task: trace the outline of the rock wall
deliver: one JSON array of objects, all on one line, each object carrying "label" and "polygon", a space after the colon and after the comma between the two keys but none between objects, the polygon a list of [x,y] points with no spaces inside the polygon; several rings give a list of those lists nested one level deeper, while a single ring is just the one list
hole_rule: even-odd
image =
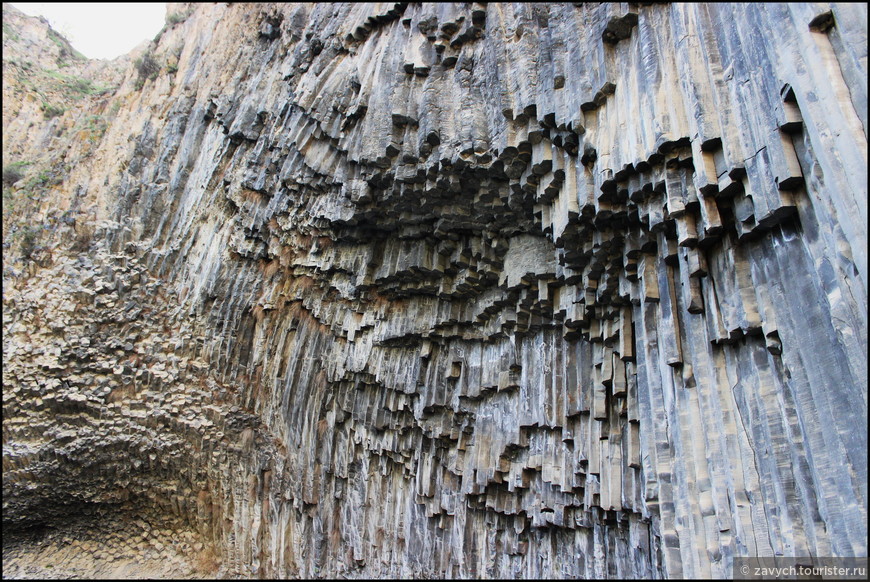
[{"label": "rock wall", "polygon": [[[172,516],[178,532],[203,541],[219,555],[217,573],[228,576],[617,577],[730,577],[733,556],[867,556],[867,9],[857,4],[168,4],[167,26],[153,42],[102,68],[80,62],[79,74],[116,83],[50,119],[33,112],[26,69],[6,55],[26,19],[4,5],[4,144],[4,167],[33,158],[23,178],[4,186],[4,230],[3,531],[61,528],[71,516]],[[77,129],[94,115],[104,120],[101,133]]]}]

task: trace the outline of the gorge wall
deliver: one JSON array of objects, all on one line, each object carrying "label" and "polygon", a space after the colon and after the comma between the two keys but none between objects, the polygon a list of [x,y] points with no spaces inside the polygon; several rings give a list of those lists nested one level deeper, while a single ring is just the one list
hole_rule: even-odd
[{"label": "gorge wall", "polygon": [[18,557],[41,531],[55,552],[78,543],[102,573],[143,574],[116,566],[145,555],[166,573],[168,546],[199,565],[175,574],[239,577],[729,577],[735,556],[867,556],[867,10],[864,4],[507,4],[168,4],[167,26],[152,42],[113,62],[88,62],[44,24],[3,5],[4,268],[3,273],[3,558]]}]

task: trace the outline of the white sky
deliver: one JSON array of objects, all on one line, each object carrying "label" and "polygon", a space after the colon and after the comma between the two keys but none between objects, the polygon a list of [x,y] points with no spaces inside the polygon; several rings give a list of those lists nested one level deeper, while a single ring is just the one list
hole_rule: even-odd
[{"label": "white sky", "polygon": [[127,53],[144,40],[151,40],[160,30],[165,23],[166,3],[25,3],[13,2],[12,5],[26,14],[33,16],[44,16],[55,30],[63,34],[78,51],[90,58],[112,59]]}]

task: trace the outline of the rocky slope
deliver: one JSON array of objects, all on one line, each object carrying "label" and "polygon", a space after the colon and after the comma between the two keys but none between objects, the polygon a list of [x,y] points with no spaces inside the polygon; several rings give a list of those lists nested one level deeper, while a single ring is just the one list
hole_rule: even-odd
[{"label": "rocky slope", "polygon": [[35,556],[59,556],[72,541],[87,545],[66,574],[107,576],[348,577],[730,577],[733,556],[867,556],[867,233],[866,6],[853,4],[317,4],[168,4],[167,26],[151,43],[112,63],[81,61],[43,24],[4,6],[3,526],[6,575],[45,575],[20,566]]}]

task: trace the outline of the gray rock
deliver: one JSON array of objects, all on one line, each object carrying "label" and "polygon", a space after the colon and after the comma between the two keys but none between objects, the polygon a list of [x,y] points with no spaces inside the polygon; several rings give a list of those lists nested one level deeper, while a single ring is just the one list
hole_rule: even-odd
[{"label": "gray rock", "polygon": [[[867,556],[867,293],[866,6],[847,4],[537,4],[200,4],[146,48],[156,58],[177,58],[177,72],[136,83],[134,64],[119,60],[115,94],[72,101],[63,117],[50,119],[13,96],[27,72],[4,64],[4,132],[15,155],[70,172],[38,205],[17,205],[4,220],[21,228],[43,219],[57,226],[9,241],[4,282],[4,529],[21,540],[37,525],[63,526],[73,514],[99,527],[108,511],[139,516],[126,537],[145,560],[148,531],[167,575],[180,539],[190,540],[196,573],[232,577],[729,578],[738,556]],[[4,60],[26,46],[43,66],[57,58],[50,42],[4,32]],[[115,109],[103,135],[84,145],[74,124]],[[18,31],[36,24],[4,4],[4,21]],[[69,208],[76,220],[49,220],[55,208]]]}]

